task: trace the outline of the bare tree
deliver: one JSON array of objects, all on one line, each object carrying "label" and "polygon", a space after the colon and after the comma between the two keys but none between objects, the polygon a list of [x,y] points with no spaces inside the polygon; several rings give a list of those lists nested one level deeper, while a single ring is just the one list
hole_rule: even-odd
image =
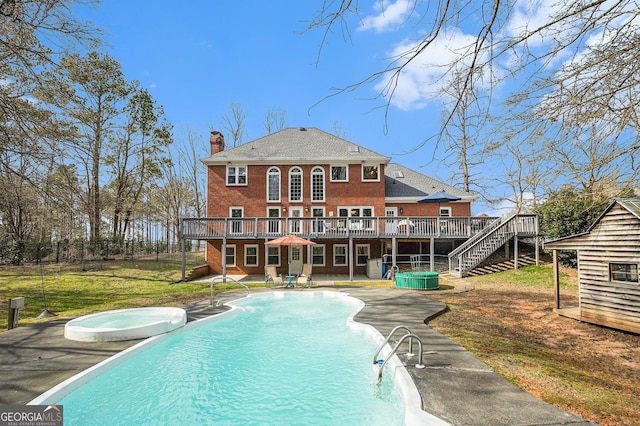
[{"label": "bare tree", "polygon": [[178,147],[178,163],[181,175],[185,177],[189,183],[193,196],[194,201],[192,207],[196,217],[204,217],[206,209],[206,175],[207,171],[206,166],[199,160],[207,155],[206,150],[201,150],[202,146],[201,142],[202,138],[194,132],[191,128],[187,128],[185,138]]},{"label": "bare tree", "polygon": [[[450,74],[460,75],[454,102],[446,111],[442,126],[435,138],[436,143],[458,126],[469,99],[481,84],[500,88],[508,103],[495,106],[488,102],[485,106],[485,116],[496,115],[521,123],[518,133],[503,134],[502,138],[521,143],[531,136],[538,151],[544,150],[556,170],[561,170],[585,189],[599,187],[598,182],[637,182],[635,159],[639,150],[637,111],[640,94],[640,68],[636,67],[640,53],[638,17],[640,8],[635,0],[603,1],[561,1],[507,2],[496,0],[482,0],[475,2],[442,1],[437,3],[412,0],[401,2],[379,2],[380,14],[375,21],[364,15],[371,5],[355,0],[325,0],[307,30],[321,30],[322,36],[319,58],[333,32],[349,37],[349,28],[355,25],[365,29],[399,16],[385,13],[392,6],[404,6],[403,12],[395,22],[397,28],[416,29],[413,44],[404,33],[386,66],[372,72],[363,79],[336,91],[332,96],[368,85],[375,85],[388,110],[404,91],[406,79],[417,76],[413,82],[419,85],[442,84]],[[443,46],[450,56],[447,63],[434,64],[431,60],[436,49]],[[495,133],[506,128],[502,122],[491,129]],[[503,151],[503,155],[518,154],[512,147]],[[426,78],[429,71],[440,76]],[[491,108],[499,108],[495,114],[490,114]],[[524,164],[516,157],[513,164]],[[424,141],[433,141],[429,134]],[[495,143],[487,138],[487,145]]]},{"label": "bare tree", "polygon": [[276,108],[271,106],[267,111],[265,118],[264,125],[265,131],[269,134],[281,130],[285,127],[286,122],[286,118],[287,112],[285,108],[281,107]]},{"label": "bare tree", "polygon": [[244,110],[239,102],[234,101],[229,104],[230,111],[224,114],[221,118],[223,122],[223,128],[230,137],[233,142],[233,146],[235,147],[242,144],[245,134],[246,128],[246,124],[245,122],[247,114]]},{"label": "bare tree", "polygon": [[453,75],[451,83],[445,86],[443,90],[443,97],[450,100],[447,105],[453,109],[453,113],[448,112],[446,105],[443,111],[443,120],[449,120],[449,125],[444,127],[441,141],[444,151],[443,161],[448,162],[454,171],[452,178],[455,183],[460,183],[463,190],[469,192],[472,188],[480,189],[484,187],[478,174],[477,168],[484,164],[488,152],[495,148],[495,145],[485,143],[483,132],[487,119],[485,108],[487,95],[483,95],[481,89],[477,87],[472,90],[464,89],[464,81]]}]

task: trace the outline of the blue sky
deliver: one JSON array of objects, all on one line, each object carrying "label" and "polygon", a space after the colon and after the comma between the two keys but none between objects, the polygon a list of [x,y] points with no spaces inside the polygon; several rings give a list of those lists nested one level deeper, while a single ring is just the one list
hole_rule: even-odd
[{"label": "blue sky", "polygon": [[[438,131],[440,120],[440,105],[432,98],[437,91],[438,67],[418,63],[399,89],[389,110],[385,111],[386,100],[379,98],[379,86],[372,84],[326,99],[337,88],[356,83],[386,66],[389,55],[400,50],[421,34],[416,25],[403,25],[410,1],[371,2],[371,10],[361,10],[360,21],[350,22],[348,37],[336,31],[329,36],[320,52],[323,30],[304,31],[322,4],[322,0],[312,1],[224,1],[192,0],[180,2],[168,2],[144,0],[105,0],[97,9],[81,11],[81,17],[91,20],[104,31],[105,50],[122,64],[126,79],[140,81],[164,108],[168,120],[173,124],[176,143],[184,139],[187,127],[202,137],[203,154],[207,154],[210,129],[222,130],[222,115],[229,114],[231,102],[238,102],[247,114],[245,142],[265,136],[264,122],[268,108],[283,108],[287,113],[286,127],[314,127],[333,133],[337,124],[343,137],[392,158],[396,162],[449,183],[450,170],[438,161],[432,161],[433,147],[428,145],[410,154],[406,154]],[[469,37],[454,31],[447,35],[450,46]],[[440,52],[432,52],[431,58],[447,59],[444,46]],[[486,212],[479,206],[473,214]]]}]

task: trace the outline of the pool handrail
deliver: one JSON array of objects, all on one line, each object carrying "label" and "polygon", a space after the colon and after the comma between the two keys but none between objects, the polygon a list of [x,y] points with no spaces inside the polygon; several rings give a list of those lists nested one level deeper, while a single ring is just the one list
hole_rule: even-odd
[{"label": "pool handrail", "polygon": [[380,367],[378,371],[378,379],[381,380],[382,378],[382,372],[384,367],[391,358],[395,353],[399,347],[406,338],[410,338],[410,339],[414,338],[418,341],[419,351],[418,358],[419,356],[418,363],[414,366],[419,369],[424,369],[425,367],[422,361],[422,353],[423,355],[422,347],[422,343],[420,339],[416,334],[408,333],[400,339],[384,361]]},{"label": "pool handrail", "polygon": [[[213,292],[213,287],[215,282],[219,281],[225,283],[229,280],[245,288],[246,290],[246,294],[244,297],[248,296],[250,293],[250,289],[246,284],[242,283],[231,277],[216,276],[211,279],[210,284],[210,306],[213,306],[213,301],[214,297]],[[222,300],[218,300],[216,306],[220,306]]]},{"label": "pool handrail", "polygon": [[[407,326],[403,325],[398,325],[390,332],[385,340],[378,348],[375,353],[373,357],[373,364],[376,364],[378,362],[377,357],[383,348],[390,340],[397,330],[402,329],[404,329],[407,333],[411,334],[411,331]],[[412,341],[410,338],[409,345],[409,354],[413,356]]]}]

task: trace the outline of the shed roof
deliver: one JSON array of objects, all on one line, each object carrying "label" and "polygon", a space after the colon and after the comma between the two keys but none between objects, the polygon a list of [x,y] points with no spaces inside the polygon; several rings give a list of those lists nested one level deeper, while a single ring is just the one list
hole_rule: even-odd
[{"label": "shed roof", "polygon": [[616,204],[619,205],[628,211],[638,219],[640,220],[640,198],[626,198],[622,199],[614,199],[612,202],[585,232],[578,234],[557,239],[547,242],[544,244],[546,248],[555,249],[572,249],[578,247],[573,247],[586,240],[588,236],[591,232],[598,224],[602,219]]}]

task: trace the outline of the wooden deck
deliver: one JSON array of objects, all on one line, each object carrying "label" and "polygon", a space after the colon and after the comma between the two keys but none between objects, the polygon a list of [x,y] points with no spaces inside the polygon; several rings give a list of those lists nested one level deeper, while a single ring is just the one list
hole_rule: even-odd
[{"label": "wooden deck", "polygon": [[290,234],[294,234],[304,238],[315,239],[377,238],[392,238],[423,239],[428,238],[451,239],[466,239],[481,232],[488,224],[500,219],[488,217],[362,217],[354,218],[319,217],[315,218],[182,218],[182,237],[188,239],[210,240],[229,239],[271,239]]}]

